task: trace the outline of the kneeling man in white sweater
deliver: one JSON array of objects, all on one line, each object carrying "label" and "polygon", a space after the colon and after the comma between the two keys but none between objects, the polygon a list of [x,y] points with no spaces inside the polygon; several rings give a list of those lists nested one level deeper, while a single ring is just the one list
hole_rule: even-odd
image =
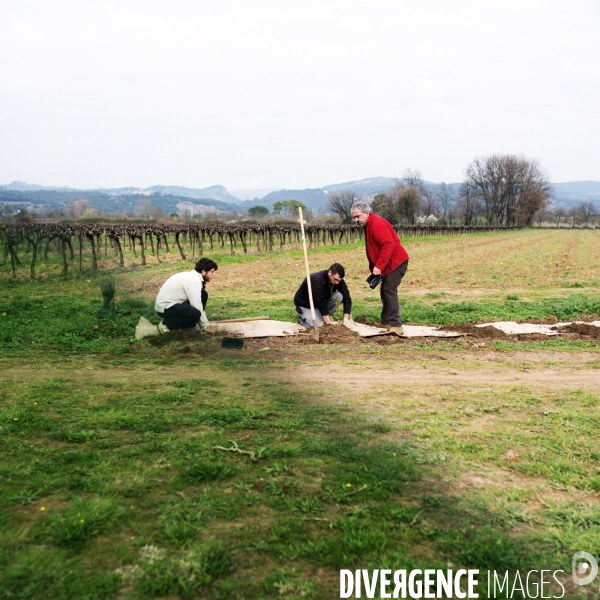
[{"label": "kneeling man in white sweater", "polygon": [[196,264],[193,270],[175,274],[166,281],[159,291],[155,305],[155,311],[163,320],[158,327],[160,332],[196,327],[204,331],[208,326],[209,322],[205,312],[208,296],[205,288],[207,283],[215,276],[218,267],[217,263],[208,258],[201,258]]}]

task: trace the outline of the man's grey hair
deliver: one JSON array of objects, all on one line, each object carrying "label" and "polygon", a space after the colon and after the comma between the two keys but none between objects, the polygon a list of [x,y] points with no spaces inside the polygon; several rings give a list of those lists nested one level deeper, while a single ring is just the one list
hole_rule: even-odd
[{"label": "man's grey hair", "polygon": [[352,205],[351,212],[355,210],[356,209],[360,211],[362,213],[371,213],[372,209],[370,205],[363,201],[357,201]]}]

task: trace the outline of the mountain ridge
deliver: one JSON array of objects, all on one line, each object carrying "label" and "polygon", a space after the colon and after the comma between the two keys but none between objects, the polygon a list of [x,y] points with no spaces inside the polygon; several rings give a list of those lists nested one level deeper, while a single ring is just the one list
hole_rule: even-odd
[{"label": "mountain ridge", "polygon": [[[44,186],[17,181],[0,186],[0,202],[28,207],[51,208],[64,207],[70,199],[88,199],[93,208],[102,208],[111,212],[131,210],[140,199],[146,198],[169,214],[179,210],[179,204],[189,204],[194,211],[194,204],[204,208],[198,212],[205,212],[207,206],[216,210],[245,212],[252,206],[263,205],[272,210],[274,203],[283,200],[299,200],[315,213],[326,210],[328,194],[343,189],[354,189],[359,196],[369,196],[387,191],[398,179],[379,176],[329,185],[318,188],[294,189],[283,189],[271,191],[260,198],[241,200],[229,192],[225,186],[219,184],[205,188],[192,188],[170,185],[155,185],[144,188],[131,187],[83,189],[55,186]],[[600,204],[600,182],[592,180],[553,183],[555,205],[571,207],[585,200]],[[433,192],[440,188],[438,183],[426,181],[425,185]],[[453,182],[454,192],[458,192],[461,184]],[[241,190],[248,194],[253,190]]]}]

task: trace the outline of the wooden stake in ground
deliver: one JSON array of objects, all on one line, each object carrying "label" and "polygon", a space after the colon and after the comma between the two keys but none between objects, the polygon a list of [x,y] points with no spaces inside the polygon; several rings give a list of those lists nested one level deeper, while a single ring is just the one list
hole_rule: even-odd
[{"label": "wooden stake in ground", "polygon": [[306,244],[302,208],[298,208],[299,213],[301,232],[301,236],[303,247],[306,271],[307,282],[309,299],[311,314],[313,322],[313,329],[311,332],[312,337],[318,342],[319,340],[319,333],[314,306],[311,283]]}]

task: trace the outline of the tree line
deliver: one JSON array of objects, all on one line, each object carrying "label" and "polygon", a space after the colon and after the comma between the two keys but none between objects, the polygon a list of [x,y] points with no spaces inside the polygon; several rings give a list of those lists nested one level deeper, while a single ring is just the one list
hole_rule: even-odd
[{"label": "tree line", "polygon": [[[551,218],[558,223],[568,215],[567,210],[561,207],[552,207],[552,187],[546,174],[537,160],[532,160],[522,156],[493,154],[474,159],[465,169],[463,182],[458,186],[442,182],[436,190],[427,185],[420,170],[407,169],[402,177],[385,193],[381,193],[364,199],[370,201],[374,212],[394,224],[431,225],[449,225],[458,224],[466,226],[476,225],[525,227]],[[330,192],[328,199],[328,209],[339,216],[343,223],[351,223],[351,206],[360,197],[353,189]],[[569,213],[575,225],[575,219],[588,225],[599,212],[592,202],[583,202]]]}]

